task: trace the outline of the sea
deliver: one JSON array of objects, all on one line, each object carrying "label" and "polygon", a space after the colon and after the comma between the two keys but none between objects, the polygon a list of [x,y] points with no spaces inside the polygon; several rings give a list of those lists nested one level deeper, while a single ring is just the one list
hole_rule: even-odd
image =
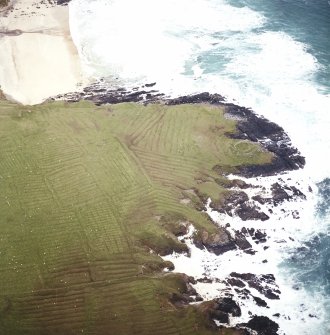
[{"label": "sea", "polygon": [[[190,275],[201,276],[207,267],[212,278],[225,278],[225,273],[246,268],[248,272],[276,274],[277,282],[282,292],[280,301],[268,302],[269,308],[257,308],[244,301],[240,302],[242,309],[246,308],[240,320],[231,320],[232,325],[246,321],[252,313],[268,316],[280,324],[280,333],[288,335],[330,335],[330,77],[330,1],[325,0],[73,0],[69,4],[71,34],[80,56],[85,74],[93,80],[101,80],[111,86],[133,87],[156,82],[154,89],[173,97],[207,91],[223,95],[227,101],[251,108],[257,113],[282,126],[289,135],[293,143],[306,158],[306,165],[303,170],[286,174],[280,177],[281,181],[298,187],[307,195],[307,200],[283,205],[300,211],[299,220],[286,216],[283,208],[274,211],[269,222],[259,226],[269,234],[271,247],[267,251],[260,250],[254,256],[232,251],[218,257],[194,247],[190,239],[191,257],[176,254],[168,257],[174,262],[177,271],[185,271]],[[200,285],[195,288],[206,298],[213,298],[222,293],[218,283]],[[236,218],[222,218],[209,207],[208,214],[218,223],[230,221],[235,228],[245,225],[256,226],[255,222],[242,223]],[[248,182],[268,187],[278,177],[254,179]],[[212,272],[208,264],[219,264],[218,268]],[[266,256],[269,262],[262,262]]]}]

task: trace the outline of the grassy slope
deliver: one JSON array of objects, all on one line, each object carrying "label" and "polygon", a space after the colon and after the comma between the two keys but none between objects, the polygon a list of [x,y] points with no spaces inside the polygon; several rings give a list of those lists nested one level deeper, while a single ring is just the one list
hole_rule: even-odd
[{"label": "grassy slope", "polygon": [[195,188],[214,197],[219,197],[224,190],[214,181],[218,177],[212,169],[218,163],[226,169],[242,164],[267,162],[271,157],[252,144],[227,138],[223,133],[235,131],[234,121],[224,119],[221,108],[204,105],[184,105],[176,106],[125,104],[98,107],[85,102],[70,104],[59,102],[32,107],[22,107],[6,101],[0,101],[0,324],[0,334],[48,335],[93,334],[97,335],[146,334],[210,334],[214,332],[205,326],[205,321],[194,307],[177,308],[168,302],[170,293],[183,291],[183,282],[178,275],[164,275],[160,270],[166,266],[160,257],[150,251],[149,247],[161,254],[172,249],[185,251],[185,245],[179,243],[172,232],[180,221],[190,221],[196,226],[212,232],[216,229],[205,216],[194,208],[197,198],[190,189]]}]

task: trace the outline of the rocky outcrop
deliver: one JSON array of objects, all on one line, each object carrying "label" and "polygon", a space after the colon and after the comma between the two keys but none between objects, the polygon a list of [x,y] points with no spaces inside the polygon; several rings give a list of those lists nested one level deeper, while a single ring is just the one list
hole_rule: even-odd
[{"label": "rocky outcrop", "polygon": [[259,229],[250,228],[248,229],[244,227],[243,227],[240,233],[246,236],[251,236],[255,243],[257,244],[261,243],[265,243],[267,240],[267,234]]},{"label": "rocky outcrop", "polygon": [[283,129],[283,128],[261,116],[256,115],[252,110],[232,104],[226,104],[225,106],[227,114],[237,120],[237,133],[227,135],[236,139],[247,139],[251,141],[260,143],[264,149],[273,153],[274,157],[271,163],[263,165],[248,165],[241,168],[238,173],[246,177],[267,176],[277,174],[285,171],[296,170],[303,167],[305,164],[305,158],[300,153],[292,144],[288,136]]},{"label": "rocky outcrop", "polygon": [[185,275],[186,274],[178,274],[176,275],[180,277],[182,285],[180,285],[180,290],[177,291],[170,294],[169,299],[170,302],[177,307],[182,307],[190,303],[203,300],[193,287],[192,284],[195,284],[196,282],[193,277]]},{"label": "rocky outcrop", "polygon": [[240,168],[238,173],[246,177],[267,176],[277,174],[286,171],[301,169],[305,164],[305,159],[300,153],[292,144],[290,139],[283,128],[261,116],[257,115],[250,109],[233,104],[225,103],[224,99],[221,95],[204,92],[196,95],[186,96],[174,99],[167,100],[167,104],[197,103],[204,102],[220,105],[225,107],[227,116],[237,120],[237,132],[234,134],[228,134],[230,137],[243,140],[247,139],[251,141],[260,143],[264,149],[273,153],[274,157],[271,163],[262,165],[248,165]]},{"label": "rocky outcrop", "polygon": [[257,305],[261,307],[266,307],[268,306],[266,301],[258,297],[254,296],[252,296]]},{"label": "rocky outcrop", "polygon": [[276,335],[278,334],[279,326],[278,324],[267,317],[263,316],[255,316],[247,322],[247,323],[243,325],[257,332],[258,335]]},{"label": "rocky outcrop", "polygon": [[200,231],[194,237],[194,243],[198,248],[202,249],[205,247],[208,251],[212,252],[217,255],[222,254],[227,251],[236,249],[237,247],[234,239],[230,236],[229,232],[225,229],[221,227],[218,232],[211,234],[204,230]]},{"label": "rocky outcrop", "polygon": [[171,105],[187,104],[196,103],[204,103],[219,104],[224,102],[225,101],[224,97],[218,94],[211,94],[207,92],[197,94],[193,95],[182,96],[174,99],[170,99],[166,100],[166,104]]},{"label": "rocky outcrop", "polygon": [[233,272],[229,275],[235,279],[239,279],[242,281],[247,283],[249,287],[254,289],[264,296],[269,299],[279,299],[279,294],[281,293],[279,290],[277,285],[275,281],[275,277],[271,274],[260,275],[258,276],[254,274],[250,273],[245,273],[241,274],[239,273]]},{"label": "rocky outcrop", "polygon": [[64,100],[70,102],[77,102],[83,100],[91,101],[97,105],[108,104],[114,104],[128,102],[140,102],[149,103],[159,101],[165,96],[161,93],[155,90],[148,89],[154,85],[151,84],[147,84],[142,87],[137,87],[130,90],[122,87],[115,88],[111,87],[107,84],[101,80],[85,88],[80,92],[67,93],[63,95],[59,95],[49,100]]},{"label": "rocky outcrop", "polygon": [[69,4],[68,3],[72,0],[55,0],[55,1],[57,5],[61,5],[65,6]]},{"label": "rocky outcrop", "polygon": [[241,191],[231,191],[226,195],[218,202],[211,202],[210,206],[221,213],[225,213],[231,216],[239,216],[243,221],[250,220],[258,220],[265,221],[269,219],[269,216],[260,210],[260,208],[256,206],[253,202],[249,201],[249,197],[245,192]]},{"label": "rocky outcrop", "polygon": [[228,284],[232,286],[235,286],[241,288],[246,287],[246,284],[242,281],[240,279],[234,278],[228,278],[227,281]]},{"label": "rocky outcrop", "polygon": [[230,297],[223,297],[215,300],[216,304],[216,309],[228,314],[232,314],[231,315],[236,317],[241,316],[241,310],[238,304]]},{"label": "rocky outcrop", "polygon": [[296,199],[300,199],[305,200],[306,198],[305,194],[301,192],[298,188],[294,186],[282,185],[278,183],[274,183],[271,187],[271,197],[263,197],[259,195],[252,197],[253,200],[258,202],[261,204],[268,204],[273,206],[277,206],[281,204],[286,201],[290,201]]},{"label": "rocky outcrop", "polygon": [[252,248],[252,246],[247,240],[243,233],[236,231],[235,237],[235,241],[237,245],[240,249],[245,250]]},{"label": "rocky outcrop", "polygon": [[236,317],[241,316],[241,310],[238,304],[234,301],[232,297],[222,297],[205,303],[200,306],[200,309],[207,315],[209,319],[218,321],[224,324],[229,324],[229,317]]},{"label": "rocky outcrop", "polygon": [[[113,104],[125,102],[141,102],[145,103],[162,102],[169,105],[192,103],[206,103],[215,104],[224,107],[227,116],[237,120],[237,131],[233,134],[228,134],[229,137],[237,139],[250,140],[254,142],[258,142],[264,149],[273,153],[274,157],[271,163],[262,165],[247,165],[240,168],[235,172],[247,177],[258,176],[267,176],[277,174],[285,171],[294,170],[301,168],[305,165],[305,159],[295,147],[293,147],[289,137],[281,127],[261,116],[257,115],[250,109],[229,103],[225,103],[224,97],[218,94],[212,94],[205,92],[193,95],[188,95],[171,99],[154,89],[150,90],[156,83],[151,83],[138,87],[127,89],[120,87],[115,89],[108,84],[103,79],[85,88],[80,92],[75,92],[57,96],[49,100],[65,100],[71,102],[76,102],[82,100],[88,100],[92,101],[97,105],[111,103]],[[58,4],[67,4],[70,0],[57,0]]]}]

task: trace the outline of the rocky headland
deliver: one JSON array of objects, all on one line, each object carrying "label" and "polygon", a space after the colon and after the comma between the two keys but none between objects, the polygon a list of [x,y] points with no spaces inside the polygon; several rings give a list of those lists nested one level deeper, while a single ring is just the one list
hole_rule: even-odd
[{"label": "rocky headland", "polygon": [[[288,171],[294,171],[304,167],[305,159],[292,144],[284,129],[249,109],[227,102],[223,96],[206,92],[174,98],[168,97],[155,89],[155,82],[131,89],[111,87],[103,80],[80,89],[83,81],[77,55],[68,31],[66,6],[70,0],[57,0],[56,4],[64,7],[54,7],[55,2],[45,2],[41,12],[32,14],[27,5],[19,7],[20,14],[27,17],[23,21],[13,12],[6,13],[12,18],[2,33],[6,40],[6,48],[1,51],[0,58],[9,61],[6,53],[18,35],[22,37],[13,65],[7,68],[3,86],[7,97],[27,104],[40,102],[52,95],[45,103],[35,108],[17,107],[6,101],[0,107],[7,123],[11,124],[6,113],[9,108],[23,124],[19,138],[27,134],[32,141],[31,148],[35,148],[45,140],[56,155],[56,162],[50,162],[58,174],[57,179],[47,170],[49,162],[43,166],[46,151],[34,151],[36,162],[44,168],[40,172],[37,166],[35,176],[44,176],[33,185],[45,183],[45,194],[50,191],[55,200],[49,199],[48,207],[55,202],[64,216],[51,218],[55,213],[48,214],[52,224],[77,220],[78,231],[87,242],[82,251],[79,243],[67,246],[69,252],[63,255],[39,256],[43,263],[35,265],[38,274],[20,295],[0,296],[0,315],[5,320],[0,329],[20,331],[19,326],[11,321],[23,317],[23,328],[42,335],[48,325],[54,334],[60,329],[76,332],[85,321],[81,319],[87,305],[95,314],[87,316],[94,322],[100,320],[95,334],[104,334],[110,323],[117,332],[142,334],[151,324],[140,325],[145,313],[161,318],[175,312],[170,323],[182,314],[189,325],[194,324],[196,333],[200,328],[201,334],[264,335],[279,335],[278,315],[274,314],[272,318],[250,312],[248,322],[232,323],[233,319],[242,317],[241,302],[249,299],[262,309],[269,309],[269,301],[281,299],[281,291],[272,273],[231,272],[226,278],[216,281],[207,274],[198,278],[177,273],[174,264],[161,258],[175,253],[189,255],[189,240],[197,248],[221,257],[229,252],[236,251],[254,256],[256,244],[267,250],[269,237],[263,228],[244,227],[235,229],[228,224],[219,225],[205,214],[211,211],[246,222],[260,222],[267,224],[275,208],[289,202],[306,199],[306,192],[299,189],[299,185],[287,184],[280,176]],[[224,122],[236,122],[235,131],[207,128],[234,144],[227,147],[240,163],[205,165],[190,181],[194,186],[181,181],[183,175],[196,167],[194,162],[179,171],[186,162],[161,151],[162,139],[155,139],[149,130],[161,123],[170,109],[186,105],[203,106],[216,106],[223,112]],[[120,131],[106,120],[110,117],[127,123],[131,119],[118,117],[122,110],[110,106],[132,102],[139,106],[154,108],[161,117],[153,119],[155,112],[139,130]],[[45,120],[39,116],[43,108],[57,113],[60,109],[67,137],[61,139],[63,129],[52,120],[56,127],[44,138],[38,126]],[[75,287],[77,314],[72,312],[73,325],[59,325],[58,320],[64,319],[63,311],[71,303],[71,287]],[[198,291],[198,284],[222,284],[222,294],[208,301]],[[16,177],[20,182],[17,195],[12,187],[6,190],[16,195],[5,199],[8,222],[13,220],[10,206],[26,189],[25,180],[21,181],[19,170]],[[50,71],[59,76],[47,86],[42,75],[35,88],[31,69]],[[37,35],[35,52],[41,55],[40,48],[46,53],[37,67],[38,58],[29,58],[32,63],[26,64],[24,51],[35,39]],[[264,186],[250,183],[249,178],[265,177],[279,176],[266,190]],[[30,33],[34,17],[43,17],[43,29]],[[131,299],[133,313],[124,311],[120,293]],[[66,107],[72,112],[91,113],[82,121],[66,114]],[[175,205],[167,198],[180,195],[180,213],[171,213]],[[114,163],[106,160],[109,153],[103,149],[109,142],[112,152],[119,153]],[[24,285],[15,278],[7,281],[8,292]],[[55,41],[51,50],[44,50],[43,43],[49,40],[49,31]],[[25,206],[43,207],[43,202],[32,194],[32,202]],[[14,66],[24,62],[24,71],[18,77]],[[47,306],[42,314],[32,309],[42,302]],[[172,324],[160,329],[161,334],[173,333]],[[288,210],[286,214],[298,220],[300,211]],[[97,221],[102,223],[102,234],[92,225]],[[126,161],[134,162],[134,170],[128,172]],[[21,265],[28,266],[35,261],[23,259]],[[45,222],[31,209],[30,216]],[[80,199],[85,190],[89,190],[88,199]],[[186,324],[180,324],[180,333],[185,334]],[[266,163],[255,162],[258,155],[263,157]],[[38,3],[28,1],[31,8],[38,8]],[[190,225],[197,229],[188,238]],[[64,87],[60,79],[69,74]],[[60,151],[69,164],[63,165]],[[92,135],[85,143],[84,132]],[[57,147],[54,143],[57,135],[61,140]],[[52,309],[58,302],[64,309]],[[133,288],[120,286],[122,280]],[[119,257],[110,257],[113,248]],[[127,255],[120,254],[128,244]],[[43,267],[48,261],[53,270]],[[110,127],[104,132],[102,122]],[[24,294],[28,289],[32,292],[27,298]],[[31,155],[26,151],[22,161]],[[90,211],[85,211],[83,206],[91,206]],[[106,238],[113,235],[116,243]],[[34,313],[40,317],[41,323],[37,322]],[[109,284],[116,286],[117,295]],[[66,59],[60,65],[57,59]],[[167,201],[165,210],[160,206]],[[147,303],[142,299],[149,294]],[[150,136],[148,144],[142,142]],[[215,155],[211,150],[207,158]],[[151,308],[156,296],[157,304]],[[49,250],[40,248],[46,255]],[[56,93],[78,90],[72,93]],[[104,301],[98,300],[103,293]],[[206,137],[209,142],[215,137]],[[108,137],[112,131],[116,136]],[[202,138],[204,133],[197,134]]]}]

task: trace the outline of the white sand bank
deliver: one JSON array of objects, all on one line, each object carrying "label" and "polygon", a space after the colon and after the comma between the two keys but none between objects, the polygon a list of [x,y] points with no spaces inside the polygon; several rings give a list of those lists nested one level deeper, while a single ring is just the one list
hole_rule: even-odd
[{"label": "white sand bank", "polygon": [[0,86],[7,97],[24,104],[37,104],[54,95],[77,90],[84,82],[81,70],[79,57],[70,35],[69,20],[69,10],[67,6],[50,6],[47,1],[31,0],[20,0],[13,3],[13,9],[5,14],[1,12],[0,21]]}]

